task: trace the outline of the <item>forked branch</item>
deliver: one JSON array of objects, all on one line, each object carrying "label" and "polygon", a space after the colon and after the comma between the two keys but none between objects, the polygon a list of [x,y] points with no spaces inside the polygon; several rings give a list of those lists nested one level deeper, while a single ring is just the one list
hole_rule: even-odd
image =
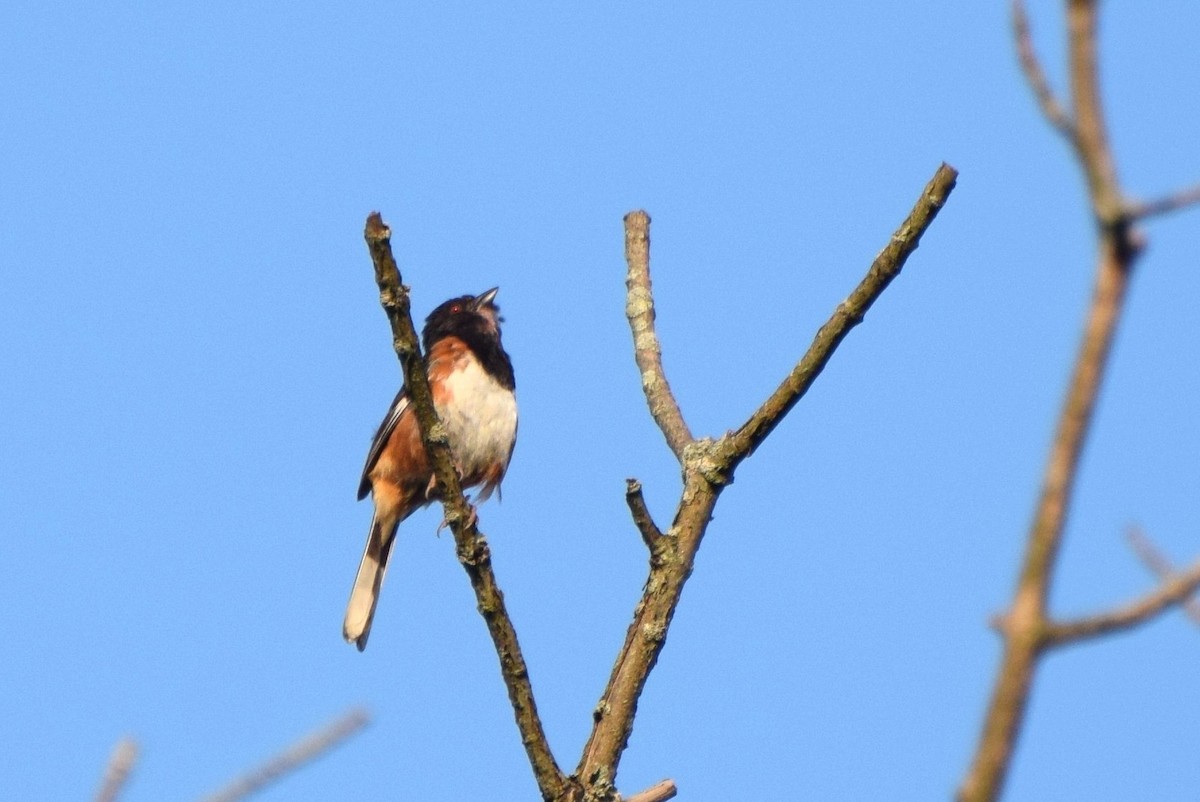
[{"label": "forked branch", "polygon": [[649,409],[683,468],[684,487],[670,529],[660,535],[648,527],[648,514],[642,514],[640,487],[632,487],[627,497],[640,531],[655,555],[644,590],[604,693],[594,711],[594,726],[575,774],[594,800],[605,799],[613,793],[618,764],[630,736],[640,695],[663,647],[674,614],[721,490],[731,481],[734,469],[773,429],[811,385],[849,330],[862,321],[867,310],[896,276],[954,187],[957,171],[945,164],[939,167],[906,220],[872,264],[863,280],[818,331],[810,348],[784,382],[740,430],[715,440],[692,438],[661,370],[661,347],[653,331],[653,300],[649,278],[649,216],[639,211],[625,216],[628,269],[627,314]]}]

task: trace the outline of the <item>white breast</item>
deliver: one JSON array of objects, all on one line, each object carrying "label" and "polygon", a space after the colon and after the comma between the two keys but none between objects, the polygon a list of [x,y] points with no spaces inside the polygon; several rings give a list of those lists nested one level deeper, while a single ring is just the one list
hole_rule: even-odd
[{"label": "white breast", "polygon": [[[438,405],[438,413],[447,428],[452,447],[464,477],[481,474],[492,464],[498,461],[506,466],[517,431],[518,417],[514,393],[503,387],[483,369],[475,359],[471,358],[448,375],[446,382],[450,403],[446,405]],[[485,492],[477,501],[487,496]]]}]

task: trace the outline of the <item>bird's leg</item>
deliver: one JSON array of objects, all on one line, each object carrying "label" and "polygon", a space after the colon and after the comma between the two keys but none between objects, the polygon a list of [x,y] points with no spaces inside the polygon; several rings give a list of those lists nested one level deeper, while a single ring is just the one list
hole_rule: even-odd
[{"label": "bird's leg", "polygon": [[[475,506],[471,502],[471,498],[464,493],[464,498],[467,502],[468,514],[466,525],[473,526],[478,523],[478,518]],[[435,492],[437,488],[437,482],[436,475],[432,475],[430,479],[429,484],[425,492],[426,499],[431,501],[435,496]],[[436,531],[437,536],[440,537],[441,531],[449,526],[448,520],[443,518]],[[456,472],[461,482],[464,475],[462,467],[456,460],[455,467]]]},{"label": "bird's leg", "polygon": [[[437,487],[437,478],[435,473],[430,475],[429,481],[424,493],[425,498],[427,502],[434,500],[438,496],[436,495]],[[460,482],[463,480],[464,473],[461,465],[456,461],[454,467]]]}]

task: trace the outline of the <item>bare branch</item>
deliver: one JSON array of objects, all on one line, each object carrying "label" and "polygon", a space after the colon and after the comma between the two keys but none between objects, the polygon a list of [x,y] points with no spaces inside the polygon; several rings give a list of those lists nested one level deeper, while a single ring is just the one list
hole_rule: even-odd
[{"label": "bare branch", "polygon": [[1013,0],[1012,5],[1013,32],[1020,65],[1025,78],[1036,98],[1043,115],[1051,125],[1063,135],[1073,147],[1079,148],[1078,136],[1075,126],[1053,93],[1033,46],[1028,17],[1022,0]]},{"label": "bare branch", "polygon": [[[1144,564],[1161,580],[1165,582],[1175,576],[1177,572],[1167,559],[1138,527],[1130,527],[1126,534],[1131,547]],[[1180,603],[1185,612],[1194,623],[1200,624],[1200,601],[1193,597]]]},{"label": "bare branch", "polygon": [[390,245],[390,231],[377,211],[367,218],[365,237],[371,254],[382,305],[389,319],[395,349],[404,369],[405,381],[421,433],[422,441],[433,468],[441,494],[445,517],[455,538],[457,556],[467,573],[496,651],[518,728],[543,799],[550,800],[559,797],[566,781],[552,754],[538,713],[526,663],[492,568],[490,550],[486,540],[477,527],[477,515],[465,499],[450,449],[447,435],[436,414],[410,309],[408,291],[403,285]]},{"label": "bare branch", "polygon": [[1141,220],[1183,209],[1189,206],[1200,204],[1200,184],[1199,184],[1174,194],[1151,201],[1130,204],[1127,213],[1131,220]]},{"label": "bare branch", "polygon": [[[1080,347],[1052,443],[1012,605],[1004,620],[1004,650],[974,758],[957,796],[963,802],[990,802],[1000,795],[1022,725],[1039,658],[1048,644],[1047,636],[1057,626],[1048,621],[1046,609],[1079,464],[1108,362],[1112,342],[1123,308],[1132,267],[1144,243],[1132,224],[1122,197],[1109,144],[1098,85],[1096,44],[1097,0],[1067,0],[1069,67],[1077,159],[1087,178],[1089,199],[1098,225],[1099,255],[1093,295]],[[1014,15],[1024,15],[1019,3],[1014,5]],[[1100,625],[1113,630],[1118,625],[1105,622]]]},{"label": "bare branch", "polygon": [[1043,640],[1045,647],[1056,647],[1125,630],[1147,622],[1174,605],[1181,604],[1200,587],[1200,560],[1185,572],[1170,577],[1155,591],[1136,601],[1112,611],[1073,621],[1048,624],[1044,631]]},{"label": "bare branch", "polygon": [[1105,225],[1127,224],[1200,204],[1200,184],[1154,200],[1141,202],[1124,202],[1118,189],[1115,167],[1108,144],[1097,85],[1095,48],[1096,0],[1070,0],[1072,86],[1077,115],[1082,119],[1078,125],[1062,106],[1051,88],[1033,46],[1028,17],[1023,0],[1012,0],[1013,31],[1020,66],[1046,120],[1071,144],[1088,178],[1090,192],[1097,215]]},{"label": "bare branch", "polygon": [[[650,574],[607,685],[593,713],[594,725],[574,776],[589,792],[589,798],[604,799],[612,797],[618,764],[630,737],[639,697],[665,643],[669,627],[721,490],[731,481],[734,468],[760,442],[814,380],[838,344],[894,278],[954,186],[956,171],[943,163],[926,189],[912,213],[868,271],[867,277],[818,332],[811,348],[786,382],[739,433],[716,440],[677,440],[670,444],[683,464],[684,486],[668,536],[654,537],[639,523],[644,539],[653,544]],[[644,296],[648,301],[648,217],[640,211],[626,216],[627,244],[633,241],[630,275],[642,277],[631,281],[630,288],[644,285]],[[666,408],[678,410],[665,383],[651,383],[669,402]],[[641,367],[647,346],[635,335],[635,357]],[[672,424],[661,425],[671,442]],[[634,494],[630,508],[637,506],[640,494]]]},{"label": "bare branch", "polygon": [[635,360],[641,375],[641,382],[651,413],[675,455],[682,461],[684,449],[693,438],[666,378],[661,359],[661,345],[655,329],[655,311],[649,269],[649,235],[650,217],[645,211],[634,211],[625,216],[625,250],[628,269],[626,281],[627,289],[626,313],[634,340]]},{"label": "bare branch", "polygon": [[672,780],[666,779],[653,786],[624,799],[624,802],[664,802],[677,796],[677,788]]},{"label": "bare branch", "polygon": [[936,217],[956,183],[957,171],[943,162],[925,187],[909,215],[893,235],[888,245],[878,254],[864,278],[846,300],[839,304],[830,318],[818,331],[808,350],[773,394],[734,434],[727,438],[727,455],[736,462],[753,452],[811,386],[849,331],[860,323],[871,306],[900,272],[908,258],[918,246],[921,237]]},{"label": "bare branch", "polygon": [[357,709],[351,711],[329,725],[299,741],[281,753],[237,779],[215,794],[204,798],[203,802],[237,802],[246,798],[283,776],[295,771],[303,765],[326,753],[364,727],[370,720],[365,710]]},{"label": "bare branch", "polygon": [[634,478],[627,479],[626,500],[634,521],[641,534],[642,538],[652,555],[656,552],[659,541],[663,536],[653,519],[646,505],[642,492],[642,484]]},{"label": "bare branch", "polygon": [[138,756],[138,744],[131,738],[127,737],[121,739],[115,746],[110,756],[101,785],[95,796],[95,802],[115,802],[129,778]]},{"label": "bare branch", "polygon": [[1046,607],[1069,505],[1076,481],[1080,456],[1089,430],[1128,285],[1130,254],[1111,230],[1105,230],[1093,298],[1083,338],[1051,448],[1011,611],[1006,618],[1006,643],[973,765],[958,795],[965,802],[981,802],[998,798],[1025,713],[1046,623]]}]

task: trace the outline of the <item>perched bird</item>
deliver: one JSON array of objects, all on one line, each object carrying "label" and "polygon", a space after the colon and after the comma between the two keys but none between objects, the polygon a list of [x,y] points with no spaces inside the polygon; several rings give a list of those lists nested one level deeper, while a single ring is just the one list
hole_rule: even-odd
[{"label": "perched bird", "polygon": [[[445,427],[463,487],[482,487],[475,501],[484,501],[502,482],[514,448],[518,424],[513,366],[501,343],[499,307],[494,303],[498,287],[476,296],[466,295],[448,300],[436,308],[426,320],[422,335],[427,373],[437,413]],[[371,492],[375,508],[365,548],[349,600],[343,627],[344,638],[362,651],[366,645],[393,542],[400,522],[440,496],[406,390],[400,389],[370,446],[358,491],[359,501]]]}]

